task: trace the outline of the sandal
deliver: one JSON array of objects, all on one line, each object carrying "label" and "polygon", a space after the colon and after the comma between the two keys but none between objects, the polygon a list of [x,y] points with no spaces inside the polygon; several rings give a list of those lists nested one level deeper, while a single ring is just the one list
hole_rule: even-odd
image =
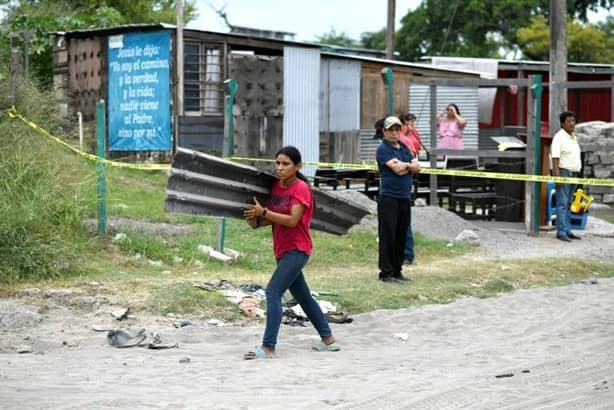
[{"label": "sandal", "polygon": [[107,341],[109,345],[120,348],[124,348],[138,346],[145,340],[147,336],[144,328],[140,329],[136,328],[126,328],[124,329],[110,330],[107,334]]},{"label": "sandal", "polygon": [[340,346],[334,342],[328,345],[321,341],[317,344],[317,345],[313,347],[313,350],[323,352],[336,352],[340,350],[341,350]]},{"label": "sandal", "polygon": [[269,354],[264,351],[261,346],[256,346],[255,345],[254,350],[247,352],[249,353],[244,354],[244,360],[263,359],[271,359],[278,358],[278,356],[274,354]]}]

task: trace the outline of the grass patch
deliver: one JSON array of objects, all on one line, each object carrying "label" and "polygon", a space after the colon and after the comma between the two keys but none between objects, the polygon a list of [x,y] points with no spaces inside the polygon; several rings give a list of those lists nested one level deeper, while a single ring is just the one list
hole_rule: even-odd
[{"label": "grass patch", "polygon": [[[141,309],[160,314],[176,314],[236,320],[244,317],[217,292],[208,292],[192,286],[192,282],[225,279],[235,284],[253,284],[266,285],[275,267],[270,229],[251,230],[244,221],[227,219],[225,246],[239,251],[242,255],[236,263],[228,266],[209,259],[199,249],[200,245],[215,246],[219,221],[214,218],[186,216],[164,213],[163,204],[168,174],[162,171],[149,171],[107,167],[108,215],[150,221],[188,224],[193,228],[184,234],[124,230],[124,239],[114,240],[113,235],[99,236],[83,229],[83,218],[96,216],[96,174],[94,164],[78,157],[17,121],[11,121],[0,111],[0,215],[0,295],[14,295],[21,289],[30,287],[49,288],[71,287],[77,292],[106,296],[136,310]],[[354,314],[381,309],[394,309],[433,303],[449,303],[462,297],[488,297],[522,288],[555,286],[590,277],[604,278],[614,276],[614,265],[594,261],[558,258],[525,260],[479,260],[471,256],[473,248],[415,235],[417,264],[409,275],[414,281],[403,285],[384,284],[377,280],[377,232],[363,231],[340,236],[313,231],[315,251],[304,271],[312,290],[329,292],[324,298],[338,304],[339,308]],[[58,133],[62,119],[44,107],[53,107],[52,99],[32,87],[20,98],[27,117]],[[87,284],[93,281],[100,283],[96,288]]]},{"label": "grass patch", "polygon": [[170,313],[180,315],[191,314],[195,312],[206,312],[208,317],[214,317],[223,320],[230,321],[234,321],[241,318],[241,314],[237,306],[227,301],[224,296],[217,292],[204,291],[187,283],[179,283],[171,286],[164,286],[153,290],[145,301],[143,307],[150,311],[166,314]]}]

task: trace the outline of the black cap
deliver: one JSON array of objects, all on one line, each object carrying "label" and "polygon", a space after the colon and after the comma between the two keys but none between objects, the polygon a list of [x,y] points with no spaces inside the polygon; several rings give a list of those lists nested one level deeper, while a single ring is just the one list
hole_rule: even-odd
[{"label": "black cap", "polygon": [[381,118],[375,122],[374,127],[376,132],[373,137],[372,139],[380,139],[380,140],[384,138],[384,132],[383,134],[385,118]]}]

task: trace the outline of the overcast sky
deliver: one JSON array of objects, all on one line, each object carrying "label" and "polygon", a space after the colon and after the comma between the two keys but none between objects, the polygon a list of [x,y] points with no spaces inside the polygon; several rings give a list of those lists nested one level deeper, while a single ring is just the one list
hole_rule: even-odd
[{"label": "overcast sky", "polygon": [[[385,27],[387,23],[387,0],[196,0],[199,18],[186,26],[195,29],[227,32],[229,31],[223,20],[215,13],[210,4],[218,9],[224,7],[229,21],[233,25],[296,33],[295,41],[311,41],[322,35],[330,32],[333,27],[338,34],[344,33],[356,40],[360,39],[361,33],[377,31]],[[409,10],[413,10],[420,4],[420,0],[396,0],[396,29],[400,28],[400,20]]]}]

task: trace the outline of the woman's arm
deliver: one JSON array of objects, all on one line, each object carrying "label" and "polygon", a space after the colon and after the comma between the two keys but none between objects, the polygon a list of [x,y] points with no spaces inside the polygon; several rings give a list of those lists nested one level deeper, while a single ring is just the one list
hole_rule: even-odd
[{"label": "woman's arm", "polygon": [[456,110],[452,106],[454,113],[456,119],[459,123],[460,128],[464,128],[465,127],[467,122],[466,119],[459,115]]},{"label": "woman's arm", "polygon": [[298,224],[305,210],[305,205],[298,203],[293,205],[291,208],[290,214],[285,214],[272,211],[262,206],[254,196],[254,205],[248,205],[249,209],[244,212],[244,216],[249,219],[252,218],[260,218],[260,226],[265,226],[274,223],[293,228]]}]

